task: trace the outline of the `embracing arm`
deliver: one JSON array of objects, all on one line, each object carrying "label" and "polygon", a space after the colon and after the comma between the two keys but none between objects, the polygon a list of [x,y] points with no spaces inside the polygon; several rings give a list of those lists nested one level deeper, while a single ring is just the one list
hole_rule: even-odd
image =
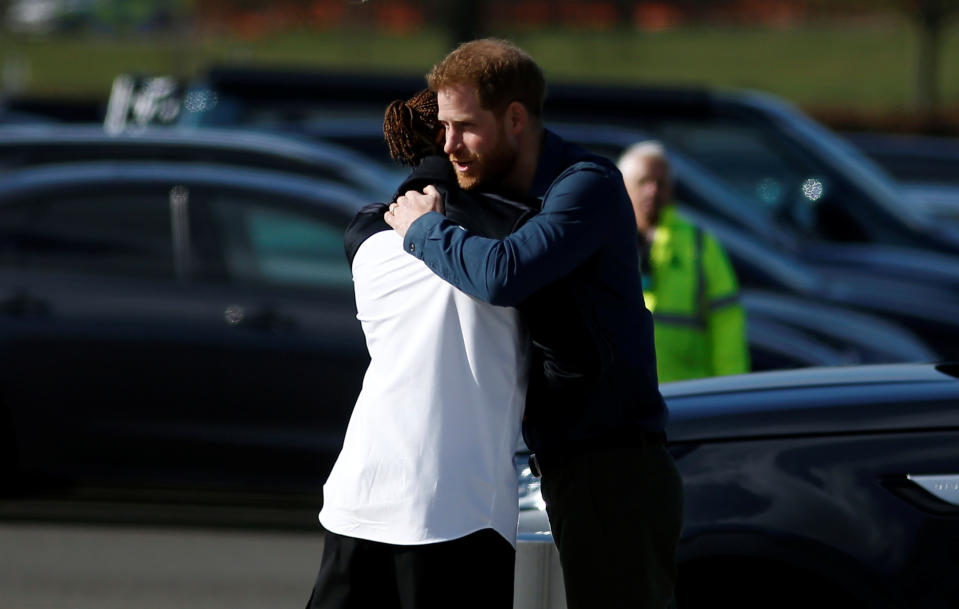
[{"label": "embracing arm", "polygon": [[518,304],[539,288],[564,276],[588,259],[602,244],[617,216],[612,210],[623,202],[622,180],[606,168],[590,163],[581,163],[573,166],[557,179],[546,194],[542,211],[504,240],[489,239],[472,235],[437,213],[426,213],[407,226],[404,243],[407,252],[423,260],[436,274],[468,294],[495,305],[510,306]]}]

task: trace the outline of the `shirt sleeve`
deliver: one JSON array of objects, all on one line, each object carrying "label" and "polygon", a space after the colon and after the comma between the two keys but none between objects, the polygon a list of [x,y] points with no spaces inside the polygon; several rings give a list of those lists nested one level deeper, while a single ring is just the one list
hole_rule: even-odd
[{"label": "shirt sleeve", "polygon": [[406,251],[421,259],[435,273],[464,292],[494,305],[515,306],[538,289],[566,275],[589,258],[600,247],[611,222],[615,221],[614,207],[623,197],[622,182],[606,168],[594,163],[582,162],[573,165],[561,174],[546,192],[541,211],[513,234],[502,240],[484,238],[471,234],[434,212],[426,214],[411,225],[404,240]]}]

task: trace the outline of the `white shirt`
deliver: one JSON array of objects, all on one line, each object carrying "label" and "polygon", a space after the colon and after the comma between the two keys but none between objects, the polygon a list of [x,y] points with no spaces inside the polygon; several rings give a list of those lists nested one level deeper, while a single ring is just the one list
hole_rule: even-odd
[{"label": "white shirt", "polygon": [[358,316],[364,330],[371,361],[349,423],[343,447],[324,488],[324,503],[319,519],[326,529],[346,536],[399,545],[413,545],[453,540],[485,528],[495,529],[515,547],[518,512],[517,477],[513,458],[518,443],[526,390],[527,340],[515,309],[491,306],[464,294],[432,273],[423,263],[403,250],[402,239],[394,230],[375,233],[358,248],[352,266]]}]

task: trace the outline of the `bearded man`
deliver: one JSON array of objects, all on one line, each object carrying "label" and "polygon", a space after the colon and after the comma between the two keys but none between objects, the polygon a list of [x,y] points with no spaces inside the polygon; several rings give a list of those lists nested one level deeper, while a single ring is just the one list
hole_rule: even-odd
[{"label": "bearded man", "polygon": [[543,496],[563,569],[568,607],[671,607],[676,577],[675,555],[682,522],[682,483],[665,443],[666,406],[658,389],[651,317],[644,305],[640,281],[635,218],[620,172],[612,162],[562,140],[543,126],[541,118],[546,86],[540,67],[524,51],[504,40],[484,39],[462,44],[431,70],[427,84],[438,96],[438,118],[445,131],[444,150],[453,166],[459,186],[469,192],[481,190],[535,205],[540,212],[504,239],[485,238],[463,229],[442,216],[442,199],[433,188],[406,192],[383,217],[402,236],[404,249],[458,289],[490,304],[519,307],[531,338],[533,357],[522,433],[532,454],[530,464],[541,476]]}]

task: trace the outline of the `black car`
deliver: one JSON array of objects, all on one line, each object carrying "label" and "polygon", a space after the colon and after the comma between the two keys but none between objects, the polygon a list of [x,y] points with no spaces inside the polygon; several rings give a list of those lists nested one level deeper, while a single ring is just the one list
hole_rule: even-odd
[{"label": "black car", "polygon": [[[669,444],[685,482],[685,519],[679,554],[679,607],[807,607],[945,609],[959,606],[959,463],[959,364],[825,368],[751,374],[666,384],[661,388],[670,408]],[[520,479],[522,493],[521,538],[543,538],[548,532],[536,481],[526,469]]]},{"label": "black car", "polygon": [[45,165],[9,172],[0,177],[0,416],[0,443],[7,453],[0,469],[30,485],[85,484],[252,490],[319,489],[336,455],[369,358],[355,312],[351,277],[343,249],[343,229],[366,198],[340,184],[257,168],[156,161],[102,161]]}]

